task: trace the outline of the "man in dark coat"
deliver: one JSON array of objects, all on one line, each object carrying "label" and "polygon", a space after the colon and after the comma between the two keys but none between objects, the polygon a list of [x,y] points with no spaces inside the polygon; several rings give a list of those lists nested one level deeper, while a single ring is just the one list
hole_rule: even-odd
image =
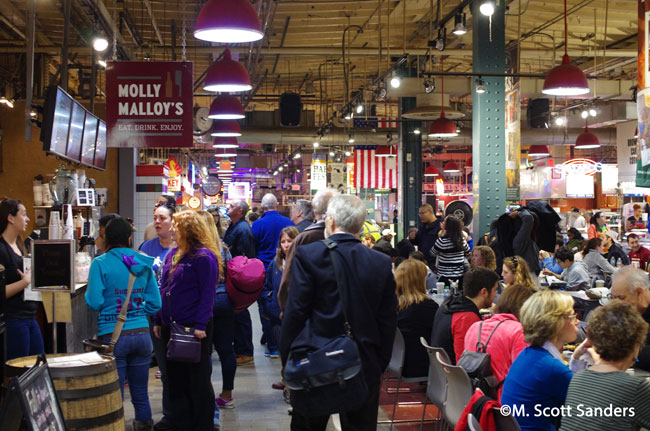
[{"label": "man in dark coat", "polygon": [[[346,313],[354,340],[359,348],[363,372],[368,388],[367,398],[361,404],[350,410],[339,412],[343,429],[356,429],[371,430],[376,429],[380,377],[390,359],[397,322],[395,284],[389,258],[362,245],[354,235],[360,231],[366,215],[365,205],[357,197],[349,195],[339,195],[331,198],[327,211],[326,224],[326,236],[338,244],[332,251],[321,241],[298,247],[292,263],[291,288],[284,313],[280,350],[282,361],[286,363],[294,339],[309,335],[301,333],[309,319],[312,335],[332,338],[344,333],[344,316],[330,253],[335,257],[340,272],[338,281],[347,303]],[[325,430],[329,416],[313,416],[308,412],[294,408],[291,426],[291,430]],[[307,391],[292,391],[292,401],[298,401],[295,397],[308,397]]]},{"label": "man in dark coat", "polygon": [[427,260],[427,264],[432,271],[436,271],[435,264],[436,260],[431,251],[438,237],[438,234],[441,228],[440,219],[435,214],[433,208],[430,204],[424,204],[419,209],[418,214],[421,220],[422,224],[415,237],[413,244],[418,247],[418,251],[422,252]]}]

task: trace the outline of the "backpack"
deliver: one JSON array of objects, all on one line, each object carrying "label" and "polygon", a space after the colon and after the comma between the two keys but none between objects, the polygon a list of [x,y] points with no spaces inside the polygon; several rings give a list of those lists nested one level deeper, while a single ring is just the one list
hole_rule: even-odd
[{"label": "backpack", "polygon": [[251,304],[257,300],[262,290],[265,278],[265,269],[263,263],[257,258],[250,259],[245,256],[237,256],[228,261],[226,273],[226,291],[231,302],[235,313],[240,312],[248,308]]},{"label": "backpack", "polygon": [[466,371],[472,384],[473,389],[479,389],[487,396],[497,400],[498,390],[499,387],[504,381],[499,382],[494,375],[491,365],[491,355],[486,352],[488,344],[493,334],[503,321],[500,322],[493,328],[484,345],[481,341],[482,326],[483,322],[482,320],[479,326],[478,335],[478,339],[476,347],[477,352],[464,351],[457,364]]}]

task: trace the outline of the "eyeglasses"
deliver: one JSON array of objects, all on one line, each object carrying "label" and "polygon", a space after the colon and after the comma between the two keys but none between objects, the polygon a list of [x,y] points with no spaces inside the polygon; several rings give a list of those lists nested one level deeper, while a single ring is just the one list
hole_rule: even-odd
[{"label": "eyeglasses", "polygon": [[428,213],[432,211],[426,210],[422,211],[418,211],[418,215],[423,215]]},{"label": "eyeglasses", "polygon": [[563,316],[565,319],[570,320],[577,320],[577,314],[571,314]]}]

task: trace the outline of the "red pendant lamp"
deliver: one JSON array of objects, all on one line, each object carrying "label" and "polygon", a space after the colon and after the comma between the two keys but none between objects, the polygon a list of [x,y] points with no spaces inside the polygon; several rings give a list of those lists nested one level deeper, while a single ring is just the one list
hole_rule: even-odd
[{"label": "red pendant lamp", "polygon": [[239,92],[248,91],[252,89],[249,75],[244,66],[238,62],[233,60],[230,50],[226,49],[221,60],[217,61],[208,69],[203,89],[210,92]]},{"label": "red pendant lamp", "polygon": [[213,148],[229,149],[238,148],[239,148],[238,142],[237,138],[233,137],[217,137],[213,142]]},{"label": "red pendant lamp", "polygon": [[210,108],[208,118],[223,120],[241,119],[245,118],[244,109],[239,99],[231,95],[220,95],[212,101]]},{"label": "red pendant lamp", "polygon": [[565,52],[561,64],[553,68],[548,74],[545,79],[542,92],[545,94],[557,96],[572,96],[585,94],[589,93],[589,88],[587,80],[581,69],[571,64],[568,54],[567,31],[567,11],[566,0],[564,2]]},{"label": "red pendant lamp", "polygon": [[[444,75],[441,78],[441,110],[440,117],[431,123],[429,129],[428,136],[436,138],[451,137],[458,136],[456,125],[450,120],[446,118],[444,110]],[[443,58],[441,55],[441,71],[444,71],[443,64]]]},{"label": "red pendant lamp", "polygon": [[218,149],[215,154],[215,157],[224,158],[235,157],[237,156],[237,152],[235,150],[231,149]]},{"label": "red pendant lamp", "polygon": [[585,121],[585,127],[584,132],[580,134],[576,140],[575,149],[591,149],[600,147],[600,143],[597,136],[589,131],[587,121]]},{"label": "red pendant lamp", "polygon": [[198,39],[212,42],[223,43],[238,43],[253,42],[259,40],[263,37],[257,13],[251,4],[248,0],[208,0],[203,6],[197,18],[194,36]]},{"label": "red pendant lamp", "polygon": [[531,156],[549,156],[550,154],[548,146],[544,145],[531,145],[528,151],[528,155]]},{"label": "red pendant lamp", "polygon": [[440,175],[438,170],[434,166],[430,166],[425,169],[424,174],[425,177],[433,177],[438,176]]},{"label": "red pendant lamp", "polygon": [[460,170],[457,164],[452,160],[451,160],[444,165],[443,172],[448,173],[456,173],[460,172]]},{"label": "red pendant lamp", "polygon": [[394,157],[397,155],[393,153],[393,146],[378,146],[375,150],[375,157]]},{"label": "red pendant lamp", "polygon": [[242,135],[241,130],[239,123],[235,120],[218,120],[220,121],[215,121],[211,132],[211,136],[218,137],[237,137]]}]

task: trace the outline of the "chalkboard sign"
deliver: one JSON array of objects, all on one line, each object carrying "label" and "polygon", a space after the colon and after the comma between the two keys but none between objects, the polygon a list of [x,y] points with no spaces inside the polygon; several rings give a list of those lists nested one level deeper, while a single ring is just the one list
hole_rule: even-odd
[{"label": "chalkboard sign", "polygon": [[75,240],[38,240],[33,242],[32,251],[32,290],[55,291],[59,290],[66,291],[70,291],[74,286],[74,264],[75,244]]},{"label": "chalkboard sign", "polygon": [[0,429],[11,431],[19,429],[21,422],[25,424],[30,431],[66,431],[66,427],[54,387],[44,355],[40,355],[36,365],[19,377],[11,380],[0,416]]}]

